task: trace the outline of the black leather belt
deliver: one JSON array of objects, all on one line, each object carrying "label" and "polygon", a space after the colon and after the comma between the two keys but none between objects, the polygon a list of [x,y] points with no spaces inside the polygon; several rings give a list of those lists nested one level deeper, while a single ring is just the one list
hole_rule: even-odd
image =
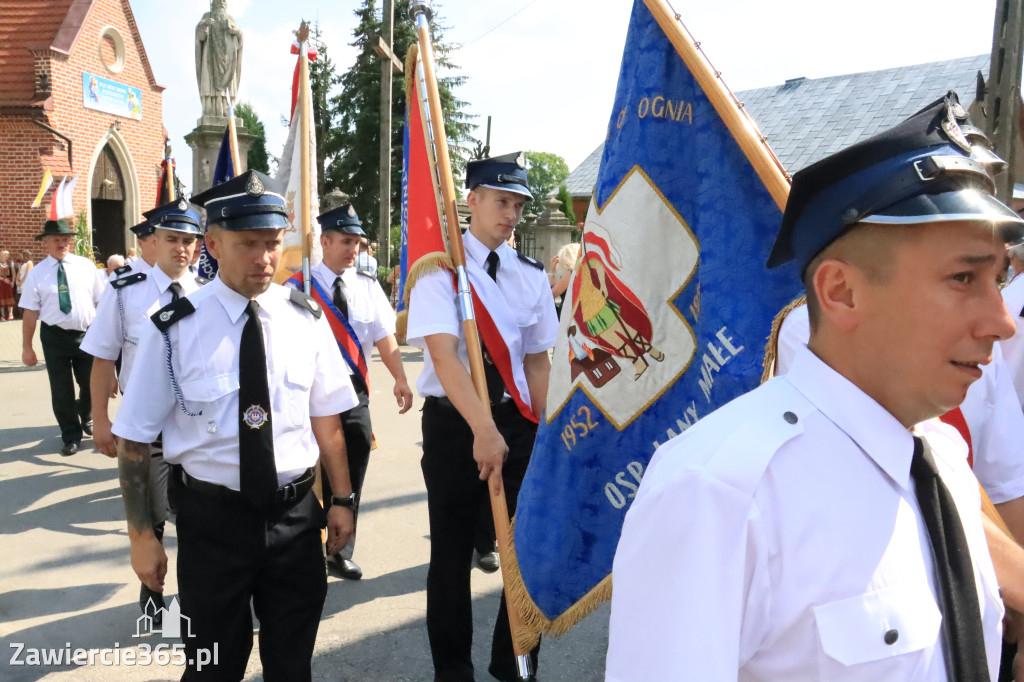
[{"label": "black leather belt", "polygon": [[[184,486],[189,489],[208,497],[235,502],[246,501],[245,496],[240,492],[221,485],[211,483],[192,477],[182,467],[181,472],[181,479]],[[312,487],[315,479],[315,468],[311,467],[293,481],[278,488],[275,492],[274,503],[279,505],[286,506],[293,504],[304,497]]]},{"label": "black leather belt", "polygon": [[[457,411],[457,409],[447,396],[426,396],[424,399],[426,403],[430,403]],[[499,408],[505,408],[510,406],[515,407],[513,399],[509,396],[504,396],[500,402],[492,402],[491,407],[496,409]]]}]

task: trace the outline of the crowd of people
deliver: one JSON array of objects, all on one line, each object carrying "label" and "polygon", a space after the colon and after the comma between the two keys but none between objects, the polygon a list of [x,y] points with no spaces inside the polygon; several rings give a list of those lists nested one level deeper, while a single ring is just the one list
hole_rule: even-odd
[{"label": "crowd of people", "polygon": [[[655,680],[1012,680],[1024,600],[1024,461],[1015,442],[1024,426],[1024,331],[1016,328],[1024,303],[1024,219],[994,198],[994,176],[1005,167],[951,92],[897,126],[797,172],[768,266],[796,265],[807,297],[781,324],[774,378],[716,411],[657,449],[628,511],[616,553],[606,676],[612,682]],[[191,620],[184,680],[242,679],[252,647],[252,613],[258,618],[264,680],[307,680],[327,588],[326,570],[356,581],[363,573],[353,557],[363,482],[375,440],[369,413],[369,360],[374,348],[390,374],[399,415],[409,411],[413,398],[395,336],[395,319],[354,207],[346,204],[319,215],[323,263],[274,285],[287,220],[283,188],[264,174],[250,171],[195,196],[157,207],[135,228],[142,257],[104,275],[89,260],[68,254],[72,235],[64,221],[47,221],[40,235],[48,256],[19,281],[13,261],[3,267],[8,286],[22,285],[24,364],[37,364],[31,341],[38,322],[65,457],[77,453],[83,434],[93,434],[96,450],[117,459],[133,568],[140,581],[140,608],[157,616],[169,563],[162,541],[167,520],[176,524],[179,603]],[[579,244],[564,245],[546,268],[512,248],[514,230],[531,195],[522,153],[468,162],[464,270],[445,262],[412,278],[406,342],[425,351],[416,389],[423,401],[421,470],[426,488],[431,548],[426,583],[426,627],[436,681],[473,682],[471,571],[494,537],[481,529],[481,512],[501,489],[513,515],[545,404],[560,307],[581,257]],[[497,680],[516,680],[538,665],[539,647],[515,654],[504,593],[498,600],[488,673]],[[457,277],[468,279],[482,346],[487,399],[480,399],[471,375]],[[220,270],[208,283],[190,268],[201,237]],[[218,646],[216,670],[196,668],[201,652]],[[125,394],[116,416],[108,415],[110,397]],[[1008,263],[1018,275],[1004,289]],[[212,217],[203,230],[197,207]]]}]

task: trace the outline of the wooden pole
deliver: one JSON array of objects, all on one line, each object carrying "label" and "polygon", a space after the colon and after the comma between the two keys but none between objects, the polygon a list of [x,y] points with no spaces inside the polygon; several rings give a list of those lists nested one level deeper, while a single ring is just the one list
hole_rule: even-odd
[{"label": "wooden pole", "polygon": [[174,165],[173,160],[169,157],[166,158],[167,170],[167,185],[169,201],[173,201],[177,198],[175,192],[174,175]]},{"label": "wooden pole", "polygon": [[388,54],[381,58],[380,123],[380,164],[378,241],[380,246],[377,258],[386,268],[390,268],[390,224],[391,202],[391,179],[392,111],[393,61],[390,57],[393,46],[393,0],[383,0],[382,32],[383,47]]},{"label": "wooden pole", "polygon": [[228,115],[229,145],[231,154],[233,169],[233,175],[236,176],[242,172],[238,148],[236,127],[234,113],[233,103],[229,92],[225,90],[225,94],[228,104]]},{"label": "wooden pole", "polygon": [[302,268],[306,294],[311,295],[311,275],[310,271],[312,250],[311,209],[310,187],[311,181],[309,170],[310,162],[310,153],[309,144],[311,123],[309,70],[307,52],[307,45],[309,30],[307,22],[302,22],[296,35],[299,42],[299,91],[298,95],[300,114],[299,144],[300,148],[300,217],[302,228]]},{"label": "wooden pole", "polygon": [[745,154],[780,209],[784,209],[789,192],[790,183],[781,164],[764,142],[764,139],[749,116],[742,110],[736,99],[695,43],[666,0],[643,0],[675,48],[724,123]]},{"label": "wooden pole", "polygon": [[[458,287],[459,307],[463,315],[463,326],[472,380],[478,397],[489,412],[490,406],[479,334],[474,315],[469,282],[465,270],[466,259],[458,219],[455,188],[448,150],[443,115],[435,70],[428,18],[430,12],[428,2],[417,0],[409,8],[417,24],[418,44],[432,137],[439,177],[450,255],[458,273]],[[502,556],[509,556],[511,532],[507,503],[500,471],[495,471],[488,480],[492,512],[499,550]],[[508,614],[519,674],[522,679],[532,679],[532,665],[528,652],[519,648],[517,635],[523,628],[522,618],[510,596],[509,576],[502,570]]]},{"label": "wooden pole", "polygon": [[1011,204],[1015,179],[1016,146],[1019,133],[1020,86],[1022,75],[1022,57],[1024,53],[1024,10],[1022,0],[997,0],[989,76],[985,95],[986,130],[993,146],[993,151],[1008,164],[1006,170],[995,177],[997,197],[1007,205]]}]

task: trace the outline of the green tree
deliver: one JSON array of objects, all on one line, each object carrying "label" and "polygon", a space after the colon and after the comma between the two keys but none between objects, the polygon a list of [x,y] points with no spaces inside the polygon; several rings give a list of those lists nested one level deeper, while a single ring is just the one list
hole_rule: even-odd
[{"label": "green tree", "polygon": [[528,180],[534,199],[524,211],[539,215],[547,208],[546,203],[549,198],[565,180],[569,173],[569,169],[565,161],[561,156],[551,153],[532,151],[526,151]]},{"label": "green tree", "polygon": [[[380,58],[371,50],[382,30],[382,19],[375,0],[364,0],[355,13],[359,21],[351,45],[360,50],[354,64],[338,79],[339,91],[330,99],[334,137],[328,150],[327,185],[348,192],[368,234],[376,235],[379,220],[380,124]],[[439,75],[439,88],[453,170],[460,175],[470,152],[472,117],[464,112],[466,103],[454,96],[454,90],[466,77],[449,74],[458,70],[449,57],[455,46],[443,42],[444,23],[436,13],[431,22],[431,34]],[[404,79],[396,74],[393,87],[392,116],[392,205],[391,226],[400,223],[400,212],[403,126],[406,104]],[[415,27],[408,15],[410,0],[394,0],[393,52],[402,59],[416,40]]]},{"label": "green tree", "polygon": [[320,26],[317,21],[310,32],[310,41],[317,51],[317,57],[315,61],[310,62],[309,73],[313,104],[312,119],[317,142],[317,183],[318,195],[322,199],[332,187],[328,187],[326,172],[329,159],[336,157],[339,151],[339,139],[332,122],[331,94],[338,84],[340,79],[335,65],[328,55],[328,46],[324,43]]},{"label": "green tree", "polygon": [[269,174],[269,155],[266,144],[266,135],[264,126],[249,102],[240,102],[235,107],[235,115],[242,120],[247,132],[253,135],[255,139],[247,154],[247,168]]}]

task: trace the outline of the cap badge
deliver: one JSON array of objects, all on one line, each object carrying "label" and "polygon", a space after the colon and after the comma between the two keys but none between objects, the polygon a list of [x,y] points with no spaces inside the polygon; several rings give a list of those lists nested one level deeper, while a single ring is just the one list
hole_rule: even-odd
[{"label": "cap badge", "polygon": [[252,196],[260,196],[264,193],[265,189],[263,184],[255,174],[251,174],[246,186],[246,192]]},{"label": "cap badge", "polygon": [[526,163],[524,154],[521,151],[517,156],[515,160],[516,165],[521,169],[526,169]]},{"label": "cap badge", "polygon": [[268,414],[260,405],[252,405],[243,412],[243,421],[252,429],[259,429],[268,419]]},{"label": "cap badge", "polygon": [[181,199],[180,199],[177,205],[178,210],[182,211],[186,211],[188,207],[188,204],[184,198],[183,198]]},{"label": "cap badge", "polygon": [[962,130],[957,120],[955,109],[958,108],[962,111],[962,107],[957,103],[947,103],[946,115],[941,124],[942,129],[950,140],[967,153],[971,153],[972,149],[970,144]]}]

